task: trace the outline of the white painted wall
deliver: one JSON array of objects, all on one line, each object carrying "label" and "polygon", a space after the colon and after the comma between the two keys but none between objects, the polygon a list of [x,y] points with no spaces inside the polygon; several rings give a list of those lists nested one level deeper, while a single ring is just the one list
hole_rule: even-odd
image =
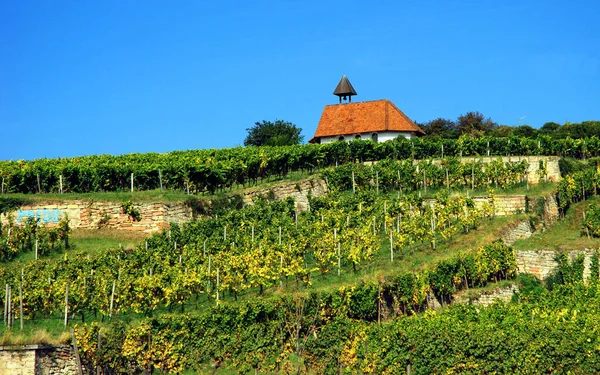
[{"label": "white painted wall", "polygon": [[[378,132],[378,142],[383,142],[394,139],[401,135],[407,138],[412,138],[414,135],[410,132]],[[334,137],[324,137],[320,138],[320,143],[323,144],[338,141],[339,135]],[[361,139],[366,140],[371,139],[372,133],[361,133]],[[345,141],[351,141],[355,139],[356,134],[351,134],[347,135],[344,135]]]}]

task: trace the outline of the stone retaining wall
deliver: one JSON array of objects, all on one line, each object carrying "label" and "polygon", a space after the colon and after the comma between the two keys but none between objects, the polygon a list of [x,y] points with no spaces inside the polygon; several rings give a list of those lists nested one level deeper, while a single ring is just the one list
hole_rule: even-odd
[{"label": "stone retaining wall", "polygon": [[[557,269],[559,263],[555,260],[556,252],[553,250],[515,250],[518,268],[518,272],[531,274],[542,280],[546,278],[550,274]],[[582,251],[572,251],[568,252],[570,262],[580,254],[584,253],[584,268],[583,275],[585,281],[590,277],[591,264],[591,257],[595,250],[586,249]]]},{"label": "stone retaining wall", "polygon": [[[182,202],[172,203],[133,203],[133,208],[140,213],[141,218],[138,222],[124,212],[122,203],[116,202],[77,200],[64,200],[24,206],[12,214],[17,223],[21,223],[29,217],[39,218],[41,223],[50,227],[56,226],[63,217],[68,216],[71,229],[87,229],[110,228],[133,231],[155,232],[168,227],[170,222],[182,223],[192,220],[192,210]],[[8,221],[7,215],[0,215],[0,220],[4,223]]]},{"label": "stone retaining wall", "polygon": [[531,237],[534,231],[535,230],[531,224],[530,220],[524,220],[519,222],[515,225],[507,228],[501,233],[501,238],[506,245],[511,246],[518,240],[527,238]]},{"label": "stone retaining wall", "polygon": [[[508,216],[527,212],[526,211],[527,209],[526,195],[516,195],[514,196],[498,196],[494,197],[494,203],[493,201],[496,216]],[[492,204],[491,198],[487,197],[473,197],[474,202],[476,206],[481,209],[484,203]]]},{"label": "stone retaining wall", "polygon": [[[68,345],[55,347],[39,345],[25,345],[23,346],[10,346],[0,347],[0,375],[77,375],[77,362],[75,354],[72,347]],[[83,368],[83,373],[87,374],[86,368]]]},{"label": "stone retaining wall", "polygon": [[514,294],[519,291],[519,285],[514,284],[504,287],[498,287],[491,290],[483,291],[475,295],[470,295],[468,291],[453,295],[454,299],[453,303],[465,303],[482,306],[488,306],[498,300],[499,300],[505,303],[510,302]]},{"label": "stone retaining wall", "polygon": [[245,205],[252,205],[255,199],[260,196],[265,197],[270,197],[277,200],[284,199],[291,196],[295,201],[297,211],[305,211],[308,207],[309,204],[308,199],[309,194],[316,197],[323,196],[328,193],[328,188],[326,183],[323,179],[316,177],[294,182],[288,182],[277,184],[267,188],[263,188],[255,190],[249,190],[241,194]]},{"label": "stone retaining wall", "polygon": [[557,199],[555,195],[550,195],[552,196],[544,197],[543,220],[544,225],[546,226],[550,225],[554,223],[558,220],[559,214]]},{"label": "stone retaining wall", "polygon": [[[527,209],[527,199],[525,195],[516,195],[514,196],[496,196],[493,203],[496,216],[507,216],[525,213]],[[481,210],[484,204],[492,204],[491,198],[486,196],[477,196],[472,198],[477,208]],[[427,199],[424,204],[430,204],[436,201],[435,199]]]}]

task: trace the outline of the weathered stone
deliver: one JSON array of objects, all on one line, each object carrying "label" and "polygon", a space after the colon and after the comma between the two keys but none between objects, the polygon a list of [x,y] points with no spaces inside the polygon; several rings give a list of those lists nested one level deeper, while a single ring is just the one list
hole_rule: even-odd
[{"label": "weathered stone", "polygon": [[[191,221],[193,217],[191,208],[182,202],[165,204],[159,203],[134,203],[133,208],[140,212],[142,220],[138,222],[123,212],[122,204],[118,202],[110,202],[79,200],[66,200],[48,204],[41,203],[38,205],[21,207],[20,211],[29,211],[28,213],[40,218],[41,223],[49,227],[55,227],[60,219],[68,215],[71,228],[76,229],[86,229],[109,228],[150,232],[160,231],[164,227],[168,227],[170,222],[181,223]],[[6,215],[0,215],[0,222],[5,223],[8,219]],[[19,210],[14,217],[19,218]]]},{"label": "weathered stone", "polygon": [[519,289],[518,285],[513,284],[505,287],[498,287],[491,290],[484,291],[474,295],[466,291],[454,295],[454,303],[465,303],[482,306],[488,306],[498,300],[505,302],[510,302],[513,296]]},{"label": "weathered stone", "polygon": [[[542,280],[543,280],[558,268],[558,263],[555,259],[557,254],[554,250],[515,250],[518,268],[519,273],[526,273],[531,274]],[[584,281],[590,279],[592,256],[596,250],[586,249],[581,251],[582,250],[569,251],[568,254],[569,261],[571,261],[581,254],[584,254],[584,264],[583,277]]]},{"label": "weathered stone", "polygon": [[[78,370],[77,361],[75,354],[71,346],[66,346],[52,347],[37,345],[26,345],[24,346],[0,347],[0,375],[67,375],[76,375]],[[83,374],[90,374],[85,367],[83,367]]]},{"label": "weathered stone", "polygon": [[514,225],[507,228],[501,233],[501,238],[506,245],[510,246],[516,241],[520,239],[525,239],[531,237],[534,231],[534,229],[529,220],[523,220]]},{"label": "weathered stone", "polygon": [[326,182],[320,178],[314,177],[306,180],[291,182],[286,182],[272,186],[268,188],[254,189],[248,190],[242,193],[242,198],[245,205],[252,205],[258,197],[272,197],[277,200],[284,199],[288,197],[292,197],[295,200],[296,210],[300,212],[309,209],[309,205],[308,198],[309,194],[316,197],[327,195],[328,189]]}]

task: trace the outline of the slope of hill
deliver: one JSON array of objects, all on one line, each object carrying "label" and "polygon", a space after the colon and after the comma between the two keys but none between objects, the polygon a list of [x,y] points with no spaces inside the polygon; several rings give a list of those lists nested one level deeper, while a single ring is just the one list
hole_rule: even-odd
[{"label": "slope of hill", "polygon": [[[332,191],[327,197],[310,197],[310,211],[298,212],[293,201],[260,199],[252,206],[229,210],[143,238],[130,238],[127,244],[113,232],[105,232],[106,242],[92,246],[82,233],[54,232],[34,226],[0,228],[1,245],[5,254],[17,253],[0,268],[0,280],[12,290],[7,321],[14,322],[12,330],[4,329],[4,342],[42,339],[60,341],[67,305],[69,326],[74,324],[85,364],[132,374],[153,368],[164,372],[235,373],[394,373],[394,369],[410,367],[414,373],[492,371],[504,372],[597,371],[597,363],[567,356],[572,347],[593,354],[596,337],[596,310],[576,298],[582,295],[594,296],[598,271],[597,256],[592,258],[592,279],[587,286],[581,283],[578,263],[564,263],[559,270],[564,287],[555,283],[551,292],[528,280],[515,280],[517,269],[515,253],[496,239],[508,228],[526,220],[542,225],[536,197],[558,188],[560,210],[568,216],[541,234],[542,239],[556,229],[568,240],[577,230],[577,214],[584,203],[567,204],[592,196],[596,189],[590,182],[598,176],[587,171],[567,177],[562,183],[530,187],[522,181],[522,170],[507,168],[481,180],[530,193],[528,212],[506,217],[494,217],[494,195],[479,208],[474,203],[468,177],[474,169],[465,170],[465,183],[432,169],[421,185],[418,180],[404,186],[389,172],[408,167],[400,162],[383,162],[370,167],[360,164],[323,171]],[[451,303],[455,292],[488,287],[504,279],[521,284],[517,303],[478,309],[458,306],[432,310]],[[76,244],[76,249],[51,248],[36,261],[30,248],[35,237],[47,247],[53,235]],[[553,340],[561,337],[572,345],[550,356],[543,351],[549,342],[531,341],[542,330]],[[580,340],[568,322],[586,330],[589,340]],[[526,362],[520,353],[535,353],[542,361]],[[19,317],[23,316],[26,336],[16,335]],[[565,308],[579,311],[574,317],[563,321]],[[410,170],[421,176],[423,165],[412,165]],[[19,289],[23,288],[23,310],[21,315]],[[519,245],[537,241],[537,235]],[[45,328],[54,338],[38,332]],[[504,343],[490,349],[489,342]],[[583,246],[597,246],[591,239]],[[435,194],[434,203],[424,198]]]}]

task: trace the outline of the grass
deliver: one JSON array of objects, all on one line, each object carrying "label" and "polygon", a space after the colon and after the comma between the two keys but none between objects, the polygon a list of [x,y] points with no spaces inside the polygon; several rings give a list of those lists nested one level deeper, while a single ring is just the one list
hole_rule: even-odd
[{"label": "grass", "polygon": [[61,320],[44,320],[34,321],[26,320],[24,323],[24,328],[21,332],[18,319],[15,319],[13,328],[9,330],[4,325],[0,329],[0,345],[7,346],[30,345],[34,344],[47,345],[59,345],[66,344],[71,342],[71,335],[70,331],[64,328]]},{"label": "grass", "polygon": [[[70,249],[51,253],[41,257],[45,259],[55,259],[73,252],[82,252],[92,254],[105,249],[122,247],[126,249],[135,247],[145,238],[151,235],[147,233],[134,232],[112,229],[74,229],[69,237]],[[35,251],[30,251],[20,255],[10,262],[14,265],[35,260]]]},{"label": "grass", "polygon": [[600,203],[600,198],[596,196],[584,201],[576,203],[569,208],[565,217],[556,222],[544,231],[537,232],[530,238],[523,240],[519,240],[514,243],[513,248],[521,250],[535,250],[544,249],[562,251],[590,249],[595,249],[600,248],[600,238],[587,238],[587,236],[581,234],[581,226],[583,219],[583,213],[590,203]]},{"label": "grass", "polygon": [[113,229],[93,229],[89,230],[83,229],[73,230],[71,237],[71,243],[73,244],[75,249],[91,253],[95,253],[99,250],[110,248],[115,248],[121,246],[124,248],[132,248],[151,235],[147,233]]}]

